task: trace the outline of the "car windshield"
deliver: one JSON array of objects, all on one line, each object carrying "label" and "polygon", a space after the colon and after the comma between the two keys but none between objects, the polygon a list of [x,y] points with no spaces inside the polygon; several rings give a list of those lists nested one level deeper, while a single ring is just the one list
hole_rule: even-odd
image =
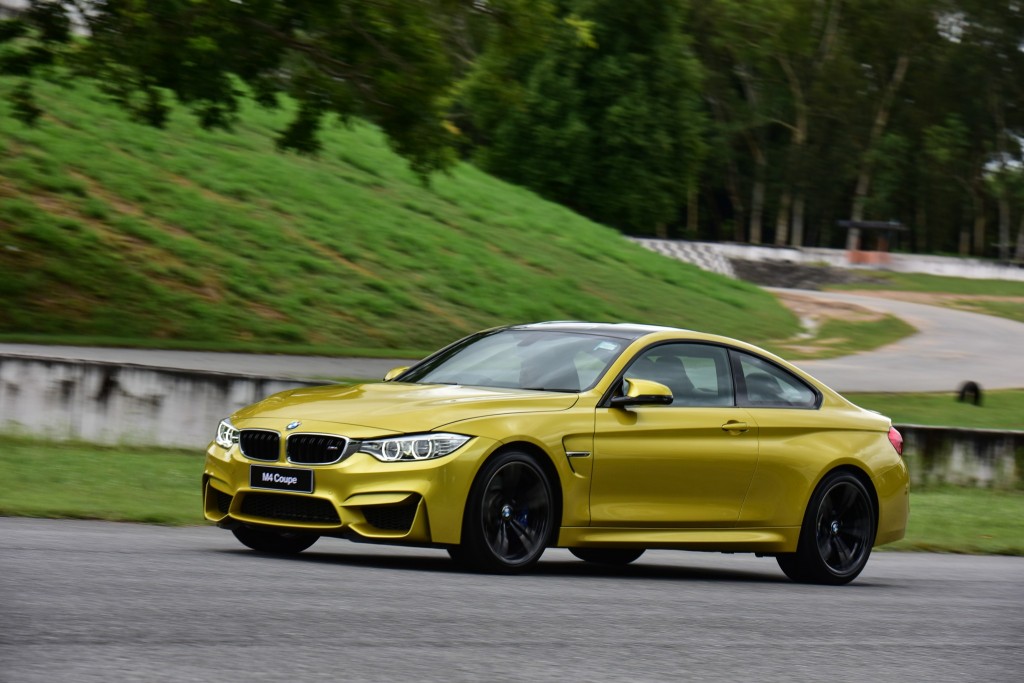
[{"label": "car windshield", "polygon": [[512,328],[484,333],[466,338],[428,358],[399,377],[397,381],[427,384],[451,384],[577,393],[590,389],[628,344],[627,340],[591,333]]}]

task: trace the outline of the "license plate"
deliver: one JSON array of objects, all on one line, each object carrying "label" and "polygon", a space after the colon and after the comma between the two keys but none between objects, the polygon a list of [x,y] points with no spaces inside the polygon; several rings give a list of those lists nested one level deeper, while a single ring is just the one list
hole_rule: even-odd
[{"label": "license plate", "polygon": [[279,490],[308,493],[312,493],[314,488],[313,471],[309,469],[301,469],[250,465],[250,487],[261,489]]}]

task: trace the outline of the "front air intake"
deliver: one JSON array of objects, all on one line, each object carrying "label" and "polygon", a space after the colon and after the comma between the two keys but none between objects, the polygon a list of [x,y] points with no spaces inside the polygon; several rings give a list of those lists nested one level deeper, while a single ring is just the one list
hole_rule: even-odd
[{"label": "front air intake", "polygon": [[368,524],[382,530],[408,532],[413,523],[418,505],[418,500],[407,504],[383,506],[362,506],[362,512]]},{"label": "front air intake", "polygon": [[333,504],[326,499],[266,493],[246,493],[243,498],[240,513],[245,516],[273,520],[332,525],[340,525],[340,518]]},{"label": "front air intake", "polygon": [[229,511],[232,500],[232,496],[211,487],[211,490],[214,494],[218,511],[225,516]]}]

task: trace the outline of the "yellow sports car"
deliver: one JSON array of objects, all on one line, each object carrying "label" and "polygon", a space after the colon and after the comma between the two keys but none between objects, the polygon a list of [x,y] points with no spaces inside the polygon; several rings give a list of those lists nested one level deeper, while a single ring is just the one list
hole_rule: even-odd
[{"label": "yellow sports car", "polygon": [[797,581],[843,585],[861,573],[873,546],[903,538],[909,511],[908,470],[901,457],[902,439],[887,418],[855,406],[813,378],[770,353],[737,340],[685,330],[640,325],[551,322],[489,329],[451,344],[413,366],[392,371],[382,383],[297,389],[274,395],[223,419],[208,450],[202,484],[205,515],[257,552],[299,553],[324,535],[354,540],[445,548],[456,561],[482,571],[512,573],[529,569],[549,546],[565,547],[587,562],[626,564],[649,548],[758,553],[775,557],[785,574]]}]

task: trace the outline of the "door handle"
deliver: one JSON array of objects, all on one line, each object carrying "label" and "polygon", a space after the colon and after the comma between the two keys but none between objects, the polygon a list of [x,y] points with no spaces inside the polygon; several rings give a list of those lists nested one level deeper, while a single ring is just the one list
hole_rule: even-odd
[{"label": "door handle", "polygon": [[722,425],[722,430],[732,433],[740,433],[747,432],[749,428],[747,422],[730,421]]}]

